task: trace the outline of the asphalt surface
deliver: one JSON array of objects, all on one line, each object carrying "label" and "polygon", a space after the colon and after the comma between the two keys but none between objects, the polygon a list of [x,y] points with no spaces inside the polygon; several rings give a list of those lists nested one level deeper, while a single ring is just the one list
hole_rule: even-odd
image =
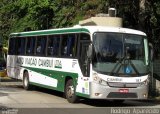
[{"label": "asphalt surface", "polygon": [[[159,100],[151,99],[143,101],[126,101],[123,103],[116,103],[112,101],[104,100],[97,100],[81,99],[78,103],[74,104],[68,103],[66,99],[63,97],[63,93],[55,91],[37,87],[30,91],[27,91],[23,89],[21,81],[11,79],[4,77],[6,78],[1,78],[0,83],[0,114],[28,114],[32,113],[37,114],[122,114],[120,113],[127,114],[159,114],[160,112],[160,102]],[[150,112],[146,112],[142,113],[141,112],[137,112],[133,109],[138,109],[142,110],[143,109],[147,110],[151,110]]]}]

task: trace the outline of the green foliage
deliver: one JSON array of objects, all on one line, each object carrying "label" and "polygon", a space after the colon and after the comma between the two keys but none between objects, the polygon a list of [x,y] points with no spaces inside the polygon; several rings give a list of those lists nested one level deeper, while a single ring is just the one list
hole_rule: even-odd
[{"label": "green foliage", "polygon": [[124,27],[130,28],[139,29],[147,33],[147,34],[150,38],[149,40],[154,43],[155,42],[159,42],[160,37],[160,26],[159,28],[160,22],[160,1],[158,0],[144,0],[145,2],[145,9],[141,7],[140,2],[142,0],[0,0],[0,35],[4,40],[4,44],[7,45],[7,41],[10,33],[14,32],[18,32],[34,30],[39,30],[46,29],[72,26],[78,23],[80,20],[88,18],[92,16],[94,16],[99,13],[107,13],[108,8],[111,7],[115,7],[117,10],[117,14],[118,16],[123,18]]}]

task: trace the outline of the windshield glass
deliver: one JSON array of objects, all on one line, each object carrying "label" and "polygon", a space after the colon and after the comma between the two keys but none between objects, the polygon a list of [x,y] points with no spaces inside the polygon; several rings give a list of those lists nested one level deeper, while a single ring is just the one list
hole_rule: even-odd
[{"label": "windshield glass", "polygon": [[130,74],[134,74],[139,75],[149,73],[147,72],[148,70],[147,61],[145,56],[149,57],[145,54],[148,54],[145,49],[147,49],[144,47],[148,45],[145,43],[145,36],[136,35],[132,34],[112,33],[103,33],[97,32],[99,33],[94,33],[93,38],[93,53],[94,51],[92,63],[93,63],[93,69],[98,72],[105,73],[112,75],[123,74],[123,75]]}]

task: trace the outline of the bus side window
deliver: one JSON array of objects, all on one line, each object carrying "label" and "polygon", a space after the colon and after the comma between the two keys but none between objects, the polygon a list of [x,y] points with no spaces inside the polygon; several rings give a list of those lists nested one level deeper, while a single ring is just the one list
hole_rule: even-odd
[{"label": "bus side window", "polygon": [[34,54],[35,42],[36,38],[34,37],[28,37],[27,40],[27,47],[26,52],[29,56],[30,55]]},{"label": "bus side window", "polygon": [[75,43],[76,39],[76,35],[74,34],[69,34],[67,35],[63,35],[62,44],[62,46],[61,55],[65,57],[74,57],[76,53],[76,41]]},{"label": "bus side window", "polygon": [[67,54],[67,41],[68,35],[62,35],[62,39],[61,50],[61,56],[64,57],[65,56],[66,58]]},{"label": "bus side window", "polygon": [[46,41],[47,40],[46,36],[42,36],[44,37],[37,37],[37,42],[36,51],[36,55],[39,55],[44,56],[45,55]]},{"label": "bus side window", "polygon": [[90,37],[88,34],[80,34],[80,39],[81,39],[79,43],[80,43],[79,48],[79,60],[81,69],[84,76],[89,76],[90,75],[89,72],[90,69],[89,64],[87,57],[87,53],[90,43],[90,39],[89,41]]},{"label": "bus side window", "polygon": [[76,43],[77,39],[75,34],[72,34],[68,36],[67,43],[67,55],[71,57],[75,57],[76,53],[76,51],[77,47],[76,49],[77,43],[76,45],[77,41]]},{"label": "bus side window", "polygon": [[61,35],[56,35],[54,36],[49,36],[48,40],[47,53],[48,56],[58,56],[59,50],[60,36]]},{"label": "bus side window", "polygon": [[29,36],[27,39],[27,45],[26,50],[26,54],[30,54],[31,52],[30,46],[31,48],[30,44],[31,38]]},{"label": "bus side window", "polygon": [[11,55],[15,55],[16,53],[16,38],[10,38],[9,43],[9,50],[8,54]]},{"label": "bus side window", "polygon": [[19,38],[17,39],[18,41],[18,46],[17,44],[18,50],[18,54],[23,55],[25,54],[25,38]]}]

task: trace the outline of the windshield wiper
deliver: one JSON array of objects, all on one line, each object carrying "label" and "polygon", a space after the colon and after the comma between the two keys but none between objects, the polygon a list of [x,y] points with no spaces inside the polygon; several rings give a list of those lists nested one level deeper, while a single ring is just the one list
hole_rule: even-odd
[{"label": "windshield wiper", "polygon": [[137,69],[131,60],[129,60],[130,63],[137,75],[139,75],[139,73]]},{"label": "windshield wiper", "polygon": [[121,64],[116,73],[116,75],[119,71],[122,65],[122,61],[126,58],[124,57],[122,58],[120,58],[117,63],[112,70],[109,75],[113,75],[114,71],[118,66],[120,64]]},{"label": "windshield wiper", "polygon": [[[115,73],[115,75],[116,73],[117,75],[120,70],[122,66],[129,65],[127,66],[131,65],[131,66],[137,75],[139,75],[139,73],[137,69],[131,60],[124,57],[123,58],[119,60],[112,70],[109,75],[113,75],[115,70],[116,70],[117,67],[118,67],[117,71]],[[127,65],[125,61],[128,61],[128,63]],[[124,60],[124,64],[122,63]],[[120,65],[118,68],[119,63]]]},{"label": "windshield wiper", "polygon": [[[126,47],[126,54],[123,58],[119,59],[119,60],[112,70],[109,75],[113,75],[113,74],[117,67],[118,67],[117,72],[116,70],[115,74],[118,74],[119,70],[120,72],[121,67],[127,65],[125,66],[129,66],[130,65],[138,76],[139,74],[139,73],[132,61],[130,60],[130,56],[128,52],[129,47]],[[124,60],[124,64],[122,63]],[[128,61],[127,63],[126,65],[126,61]],[[118,68],[119,63],[120,65]]]}]

